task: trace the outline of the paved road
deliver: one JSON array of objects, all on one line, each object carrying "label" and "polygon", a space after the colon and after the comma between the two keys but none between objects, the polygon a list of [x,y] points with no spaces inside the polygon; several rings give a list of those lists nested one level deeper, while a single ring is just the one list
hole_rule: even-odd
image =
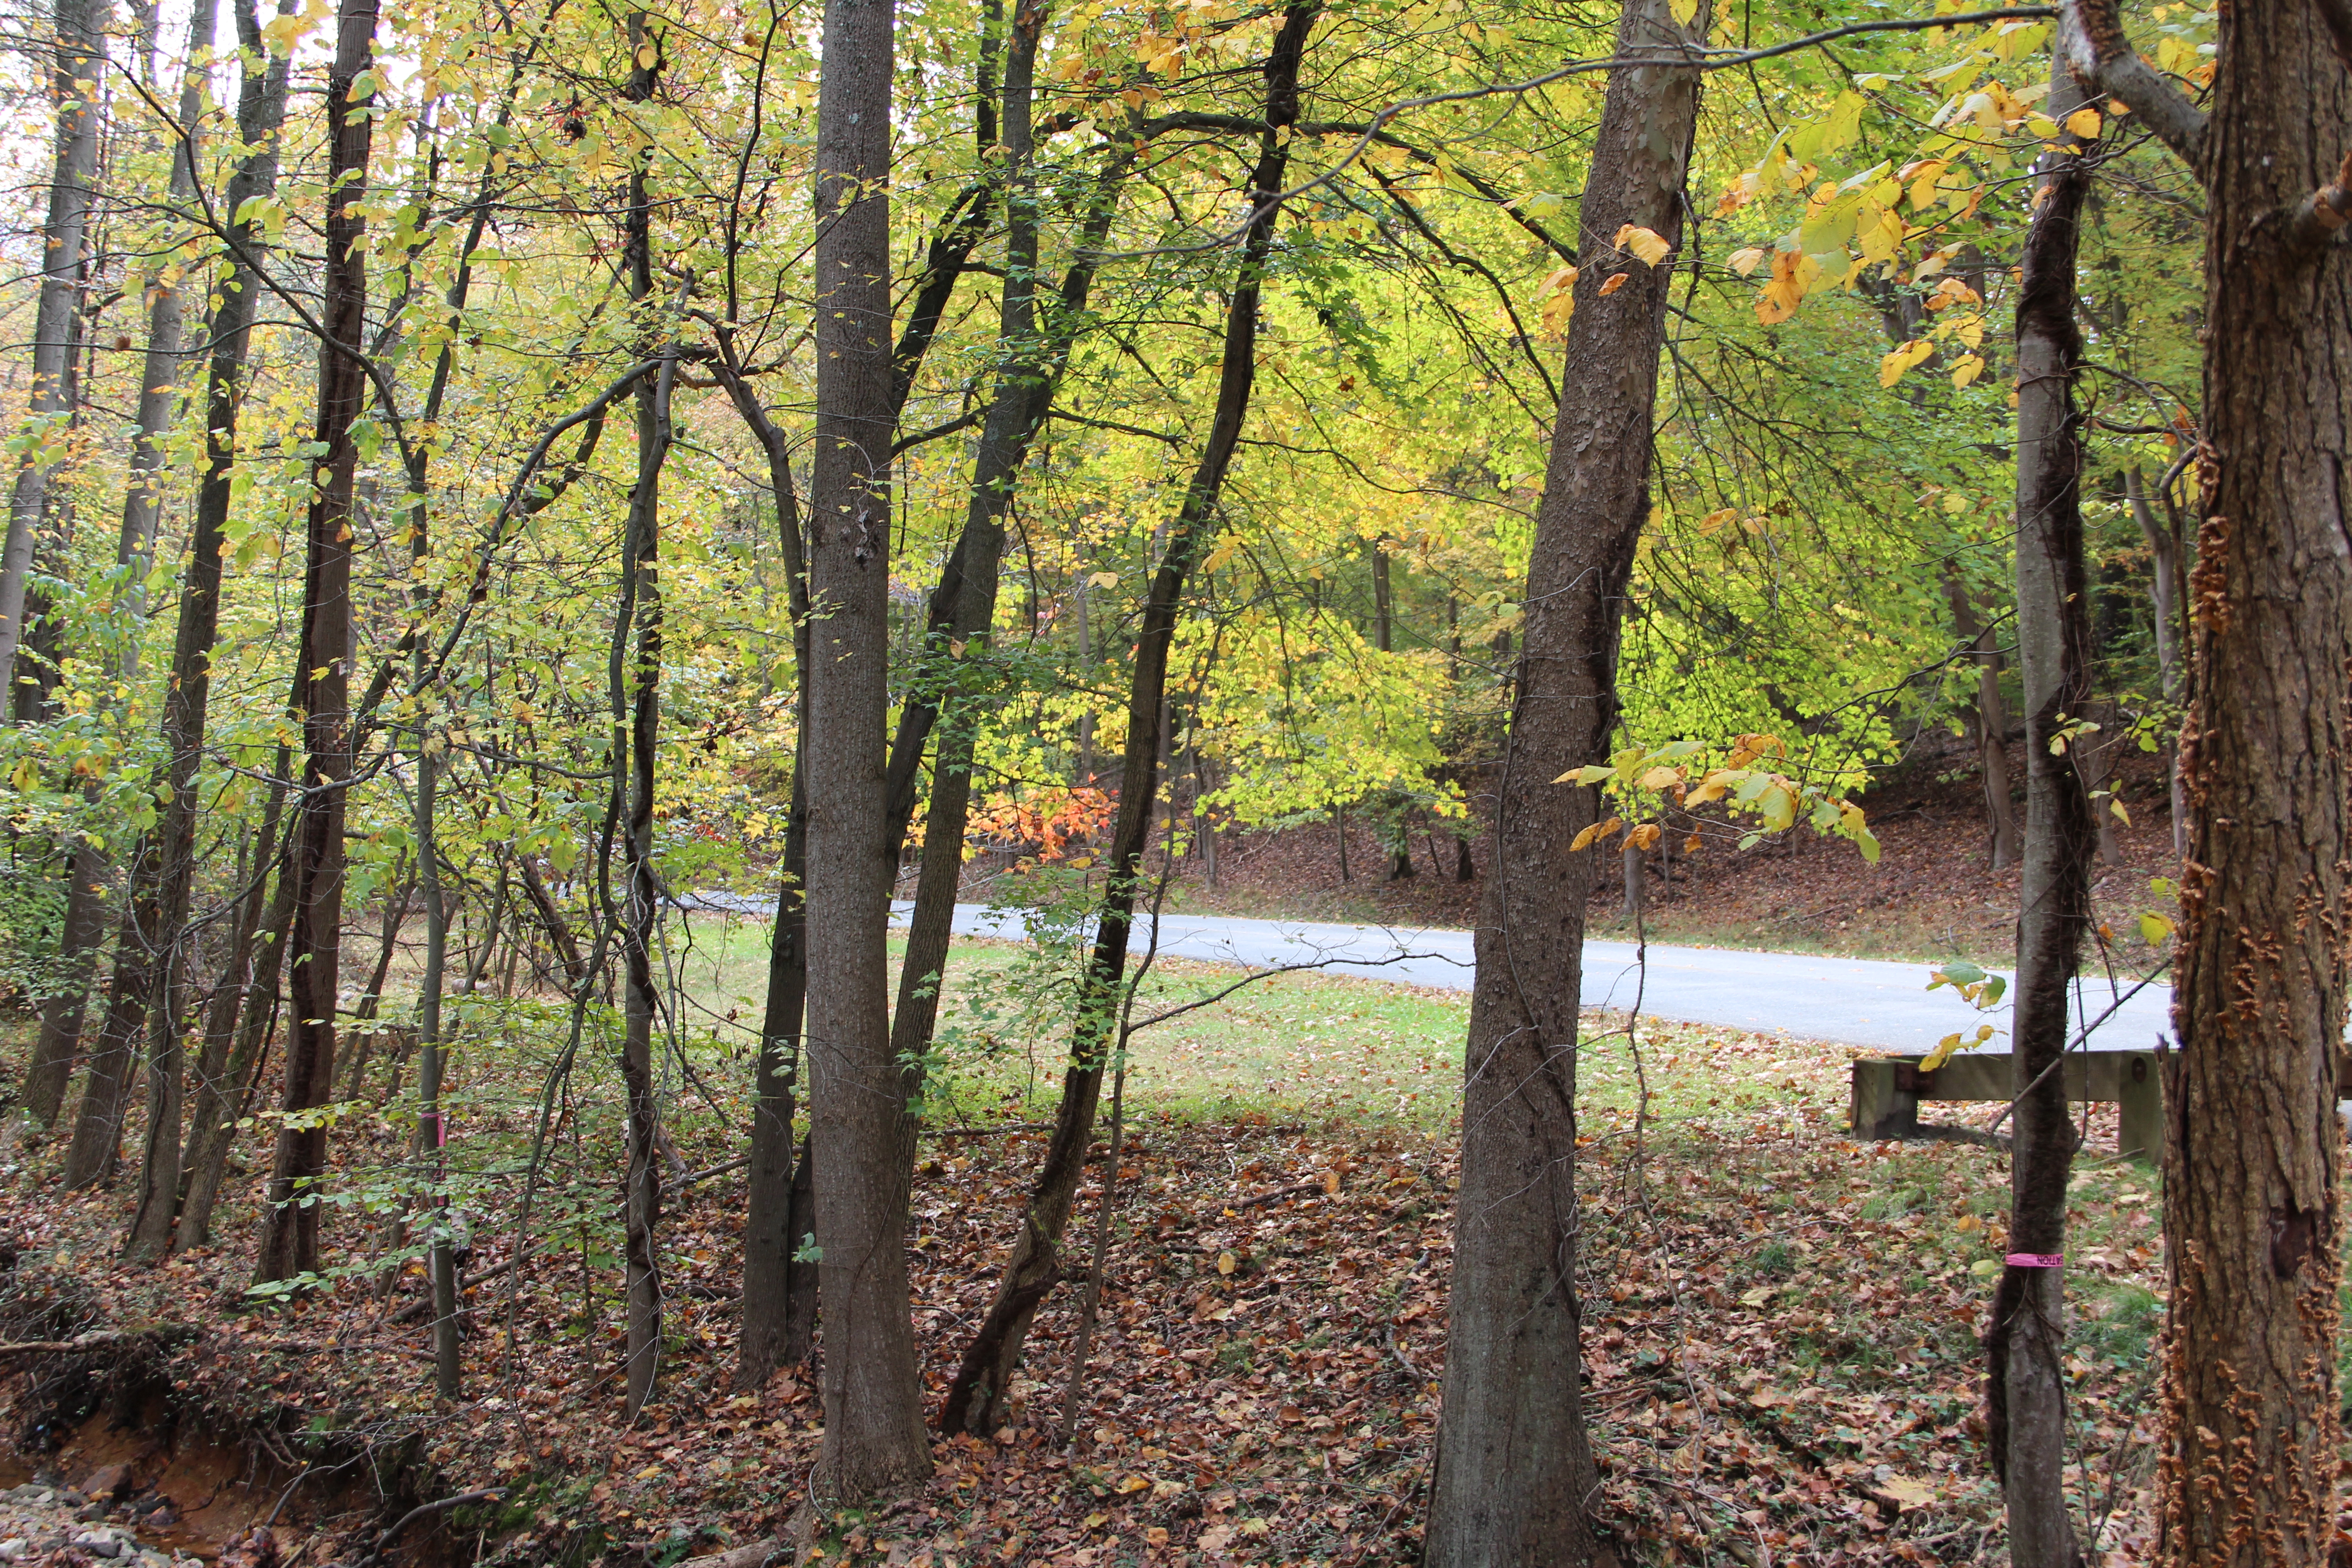
[{"label": "paved road", "polygon": [[[1651,944],[1644,975],[1631,944],[1591,941],[1586,947],[1582,1000],[1589,1005],[1628,1006],[1638,997],[1643,1011],[1669,1019],[1769,1031],[1902,1053],[1929,1051],[1942,1037],[1990,1021],[2002,1031],[2009,1026],[2009,1005],[1981,1016],[1948,987],[1927,991],[1928,965]],[[1331,972],[1465,991],[1473,980],[1472,938],[1467,931],[1172,915],[1161,918],[1158,950],[1165,955],[1254,967],[1325,963]],[[2128,996],[2092,1034],[2093,1048],[2146,1049],[2169,1032],[2169,990],[2159,983]],[[1025,934],[1019,913],[959,903],[954,928],[961,934],[1021,941]],[[772,905],[738,895],[710,893],[690,896],[689,905],[764,914]],[[2116,999],[2104,982],[2082,987],[2076,1023],[2106,1011]],[[1152,937],[1147,917],[1138,921],[1131,950],[1140,952]],[[909,906],[894,905],[894,920],[903,922]],[[2005,1034],[1990,1043],[1994,1050],[2006,1048]]]}]

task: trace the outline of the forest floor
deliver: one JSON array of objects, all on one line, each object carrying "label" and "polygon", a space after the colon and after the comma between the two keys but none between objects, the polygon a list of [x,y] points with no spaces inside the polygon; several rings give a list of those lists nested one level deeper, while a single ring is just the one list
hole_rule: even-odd
[{"label": "forest floor", "polygon": [[[1866,864],[1852,843],[1800,829],[1742,851],[1736,832],[1709,827],[1700,853],[1650,864],[1644,921],[1653,942],[1931,963],[1956,957],[1995,965],[2012,963],[2019,887],[2018,868],[1991,869],[1981,784],[1972,750],[1937,733],[1858,798],[1884,850],[1878,865]],[[1347,821],[1344,878],[1339,826],[1330,820],[1275,830],[1223,833],[1213,880],[1199,855],[1179,858],[1167,907],[1183,913],[1466,928],[1475,922],[1486,867],[1486,846],[1474,847],[1475,880],[1457,880],[1458,851],[1449,826],[1423,815],[1410,830],[1412,877],[1391,879],[1390,854],[1360,813]],[[2134,750],[2122,754],[2117,792],[2132,821],[2115,829],[2119,861],[2094,871],[2096,916],[2112,931],[2120,967],[2149,958],[2136,921],[2140,910],[2172,911],[2173,899],[2150,891],[2150,879],[2175,874],[2166,777],[2161,758]],[[1602,851],[1591,915],[1594,936],[1630,938],[1620,855]],[[967,899],[1029,900],[1009,855],[977,858],[966,879]],[[2022,742],[2011,747],[2011,777],[2023,780]],[[1679,839],[1693,824],[1678,816],[1669,839]]]},{"label": "forest floor", "polygon": [[[724,1173],[673,1194],[662,1225],[667,1309],[661,1394],[637,1423],[623,1420],[614,1205],[620,1113],[596,1032],[559,1105],[521,1269],[498,1273],[514,1254],[523,1154],[562,1033],[547,1008],[481,999],[462,1008],[453,1163],[473,1218],[467,1394],[455,1409],[434,1402],[418,1268],[391,1228],[415,1185],[401,1157],[413,1109],[373,1078],[335,1129],[336,1194],[324,1224],[334,1270],[308,1296],[276,1301],[247,1291],[259,1149],[230,1194],[219,1245],[145,1271],[114,1262],[131,1184],[68,1194],[55,1177],[62,1138],[0,1151],[9,1261],[0,1279],[0,1332],[14,1340],[169,1325],[138,1352],[17,1357],[0,1388],[22,1470],[119,1453],[185,1515],[206,1486],[205,1556],[276,1508],[275,1568],[358,1561],[368,1537],[414,1503],[500,1487],[501,1498],[427,1516],[401,1538],[412,1563],[554,1563],[652,1568],[792,1530],[796,1562],[953,1564],[1381,1563],[1414,1559],[1443,1362],[1465,995],[1359,980],[1294,974],[1138,1036],[1098,1337],[1072,1446],[1057,1440],[1076,1304],[1067,1287],[1045,1305],[1012,1423],[991,1440],[940,1440],[931,1482],[867,1510],[812,1512],[804,1491],[823,1420],[805,1369],[746,1394],[731,1385],[743,1188]],[[1602,1486],[1594,1506],[1623,1563],[2002,1563],[2000,1510],[1980,1440],[1977,1345],[2008,1202],[2006,1156],[1983,1143],[1856,1144],[1844,1134],[1847,1049],[1786,1037],[1596,1016],[1583,1062],[1587,1399]],[[918,1160],[909,1254],[925,1386],[935,1400],[988,1296],[1042,1138],[1059,1060],[1021,1026],[1024,951],[973,943],[957,954],[949,1043]],[[2156,1178],[2115,1156],[2113,1108],[2098,1108],[2074,1183],[2069,1249],[2070,1502],[2108,1564],[2141,1562],[2153,1458],[2150,1338],[2161,1315]],[[738,1157],[750,1068],[740,1037],[763,932],[749,921],[698,920],[676,959],[693,1027],[665,1098],[685,1165],[709,1171]],[[1205,993],[1232,973],[1171,963],[1156,973],[1152,1005]],[[1099,1162],[1075,1225],[1087,1237],[1102,1209]]]}]

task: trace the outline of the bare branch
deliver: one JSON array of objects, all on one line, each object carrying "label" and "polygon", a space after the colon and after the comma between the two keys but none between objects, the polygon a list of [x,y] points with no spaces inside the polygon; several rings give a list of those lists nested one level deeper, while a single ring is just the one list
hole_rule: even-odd
[{"label": "bare branch", "polygon": [[[2207,119],[2206,114],[2138,55],[2124,33],[2115,0],[2071,0],[2075,26],[2060,29],[2074,73],[2125,104],[2166,146],[2196,171],[2201,170],[2201,153]],[[2342,6],[2346,0],[2315,0],[2318,5]]]}]

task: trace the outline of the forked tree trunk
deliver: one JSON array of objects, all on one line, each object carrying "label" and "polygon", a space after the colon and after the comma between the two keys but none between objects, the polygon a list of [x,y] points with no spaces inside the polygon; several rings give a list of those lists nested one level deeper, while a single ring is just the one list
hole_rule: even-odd
[{"label": "forked tree trunk", "polygon": [[[2066,1450],[2063,1250],[2074,1134],[2061,1061],[2070,1037],[2069,996],[2090,921],[2090,877],[2100,839],[2080,733],[2067,740],[2064,727],[2089,707],[2092,633],[2087,611],[2081,492],[2083,420],[2073,393],[2082,357],[2075,281],[2080,222],[2093,168],[2088,151],[2043,154],[2022,259],[2017,313],[2017,639],[2026,720],[2027,804],[2011,1055],[2015,1111],[2008,1262],[1995,1290],[1986,1346],[1991,1458],[2004,1488],[2011,1556],[2018,1568],[2072,1568],[2082,1561],[2062,1488]],[[2087,99],[2061,53],[2053,71],[2048,113],[2063,124]]]},{"label": "forked tree trunk", "polygon": [[[282,1109],[297,1120],[323,1104],[332,1087],[344,858],[343,826],[352,742],[348,683],[353,652],[351,592],[356,453],[351,428],[365,402],[366,383],[359,355],[366,337],[363,216],[373,117],[368,103],[352,100],[353,81],[373,68],[378,0],[342,0],[335,54],[326,79],[331,205],[324,226],[326,259],[320,312],[328,341],[320,342],[316,441],[324,451],[307,520],[307,560],[297,689],[307,757],[283,873],[295,886]],[[314,1189],[326,1169],[326,1128],[303,1120],[280,1127],[256,1267],[257,1282],[290,1279],[317,1270],[320,1210]]]},{"label": "forked tree trunk", "polygon": [[943,1432],[990,1431],[1004,1420],[1011,1383],[1036,1310],[1061,1277],[1059,1248],[1080,1181],[1115,1031],[1142,856],[1155,803],[1170,654],[1187,577],[1215,529],[1219,496],[1240,438],[1253,388],[1260,299],[1288,162],[1289,129],[1298,119],[1298,67],[1319,6],[1318,0],[1293,0],[1265,62],[1266,110],[1249,193],[1253,209],[1225,320],[1218,396],[1207,441],[1167,541],[1145,605],[1136,645],[1118,817],[1108,856],[1095,941],[1076,1003],[1071,1055],[1050,1141],[989,1312],[963,1354],[940,1414]]},{"label": "forked tree trunk", "polygon": [[888,1038],[886,918],[896,858],[887,838],[885,793],[889,552],[888,456],[894,426],[888,175],[895,42],[893,0],[827,0],[824,16],[815,204],[816,421],[808,541],[810,597],[815,612],[807,688],[807,1049],[812,1100],[812,1155],[822,1176],[815,1194],[825,1342],[822,1378],[825,1428],[814,1486],[828,1497],[856,1498],[929,1471],[910,1314],[906,1258],[903,1091]]},{"label": "forked tree trunk", "polygon": [[[1591,1563],[1599,1552],[1585,1510],[1598,1485],[1580,1390],[1576,1079],[1582,937],[1598,858],[1569,846],[1599,815],[1597,790],[1553,782],[1569,769],[1603,760],[1617,716],[1616,657],[1637,540],[1647,512],[1656,383],[1671,274],[1615,250],[1624,224],[1649,228],[1679,251],[1685,177],[1701,90],[1696,70],[1652,65],[1612,69],[1580,212],[1580,268],[1560,384],[1563,388],[1526,588],[1525,642],[1498,783],[1492,873],[1476,937],[1448,1338],[1423,1561],[1437,1568]],[[1685,26],[1674,22],[1675,0],[1625,0],[1614,53],[1652,57],[1703,45],[1711,8],[1702,0]]]}]

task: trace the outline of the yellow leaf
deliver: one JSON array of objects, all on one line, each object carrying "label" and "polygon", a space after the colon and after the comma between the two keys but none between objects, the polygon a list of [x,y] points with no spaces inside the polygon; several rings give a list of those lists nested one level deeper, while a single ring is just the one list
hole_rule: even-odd
[{"label": "yellow leaf", "polygon": [[1702,839],[1700,834],[1695,831],[1685,839],[1682,848],[1686,855],[1696,854],[1702,848]]},{"label": "yellow leaf", "polygon": [[1105,589],[1117,587],[1120,580],[1116,573],[1102,571],[1090,574],[1087,580],[1090,586]]},{"label": "yellow leaf", "polygon": [[1696,16],[1697,7],[1697,0],[1669,0],[1670,12],[1677,26],[1687,26]]},{"label": "yellow leaf", "polygon": [[1237,1259],[1235,1254],[1228,1250],[1220,1253],[1216,1261],[1217,1269],[1221,1276],[1232,1276],[1237,1268]]},{"label": "yellow leaf", "polygon": [[2168,918],[2152,910],[2139,915],[2138,921],[2144,942],[2153,946],[2169,938],[2175,931],[2175,923]]},{"label": "yellow leaf", "polygon": [[1663,765],[1647,770],[1637,781],[1638,786],[1644,789],[1660,790],[1670,788],[1683,781],[1683,776],[1679,769]]},{"label": "yellow leaf", "polygon": [[2086,106],[2075,110],[2068,116],[2063,123],[2067,131],[2077,136],[2088,140],[2096,138],[2100,132],[2102,122],[2101,115],[2096,109]]},{"label": "yellow leaf", "polygon": [[1912,339],[1882,357],[1878,375],[1881,386],[1891,388],[1909,369],[1924,361],[1933,353],[1933,344],[1926,339]]},{"label": "yellow leaf", "polygon": [[1751,275],[1759,265],[1765,259],[1767,253],[1760,247],[1750,247],[1733,252],[1727,259],[1728,264],[1739,276],[1746,277]]},{"label": "yellow leaf", "polygon": [[1895,1501],[1905,1512],[1931,1506],[1937,1497],[1935,1491],[1923,1481],[1897,1474],[1877,1484],[1874,1489],[1881,1496]]},{"label": "yellow leaf", "polygon": [[1917,1070],[1924,1072],[1931,1072],[1940,1068],[1961,1046],[1962,1037],[1957,1033],[1943,1037],[1935,1050],[1923,1058]]},{"label": "yellow leaf", "polygon": [[1751,1307],[1761,1307],[1767,1305],[1775,1292],[1773,1287],[1765,1286],[1753,1289],[1742,1293],[1739,1299],[1743,1304]]},{"label": "yellow leaf", "polygon": [[1129,1475],[1122,1479],[1116,1488],[1117,1491],[1122,1494],[1130,1494],[1148,1489],[1151,1484],[1150,1480],[1139,1475]]},{"label": "yellow leaf", "polygon": [[1702,534],[1710,536],[1718,531],[1727,524],[1736,520],[1738,513],[1738,508],[1724,508],[1710,512],[1700,520],[1698,526]]},{"label": "yellow leaf", "polygon": [[1646,851],[1656,845],[1662,835],[1662,827],[1656,823],[1637,826],[1628,836],[1628,845],[1638,850]]},{"label": "yellow leaf", "polygon": [[1964,388],[1978,379],[1985,367],[1986,363],[1979,355],[1969,354],[1957,363],[1952,374],[1951,382],[1955,389]]},{"label": "yellow leaf", "polygon": [[1580,831],[1572,841],[1570,847],[1571,852],[1585,850],[1601,834],[1601,824],[1595,823]]},{"label": "yellow leaf", "polygon": [[2131,826],[2131,820],[2126,810],[2119,798],[2110,797],[2109,808],[2117,819],[2127,826]]},{"label": "yellow leaf", "polygon": [[1672,248],[1664,238],[1647,227],[1628,224],[1622,226],[1615,237],[1614,243],[1619,249],[1628,251],[1648,265],[1654,266],[1664,259]]},{"label": "yellow leaf", "polygon": [[1607,297],[1621,289],[1628,279],[1631,274],[1622,272],[1612,276],[1605,279],[1598,291],[1600,297]]}]

